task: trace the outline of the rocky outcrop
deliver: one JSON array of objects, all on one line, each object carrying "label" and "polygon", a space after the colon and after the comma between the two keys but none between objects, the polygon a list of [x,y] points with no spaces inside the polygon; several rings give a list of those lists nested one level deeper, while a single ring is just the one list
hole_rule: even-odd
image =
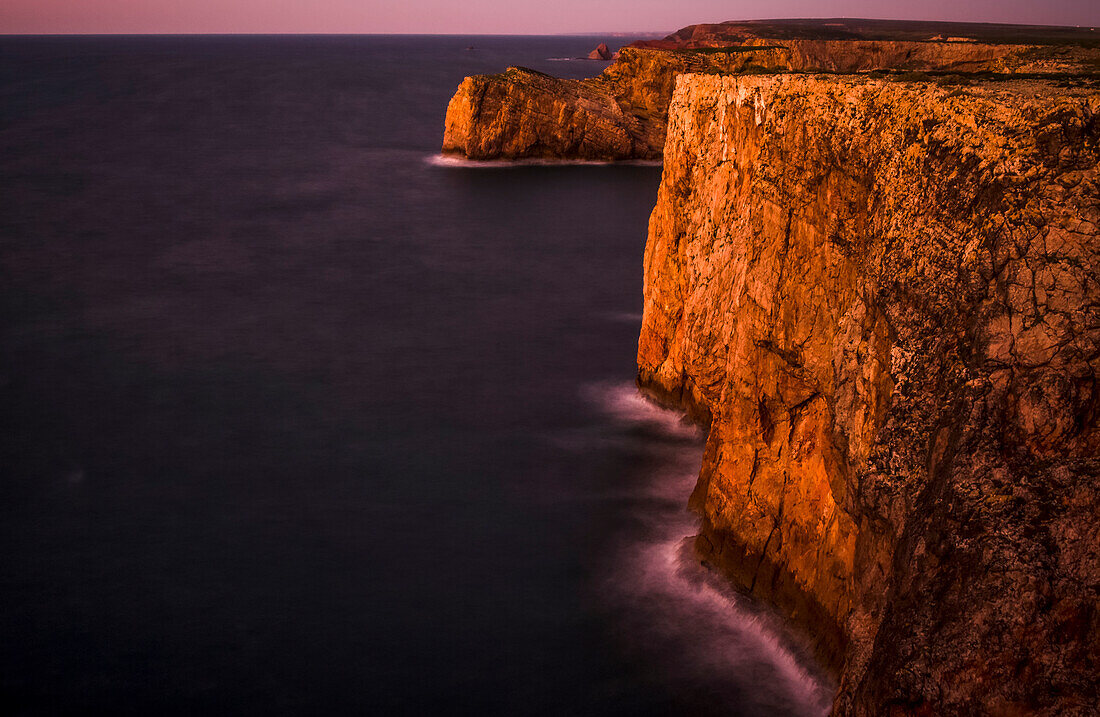
[{"label": "rocky outcrop", "polygon": [[[1071,74],[1100,69],[1100,51],[1095,44],[1049,44],[1051,39],[1075,40],[1097,34],[1065,28],[1036,29],[1007,26],[869,21],[770,21],[691,26],[660,41],[640,42],[622,49],[618,60],[597,78],[571,81],[516,67],[501,74],[465,78],[448,107],[442,152],[478,160],[536,158],[611,160],[659,158],[663,150],[669,100],[676,75],[690,73],[829,72],[909,71]],[[967,42],[931,41],[932,31],[969,32],[983,41]],[[1004,41],[1032,37],[1034,42]]]},{"label": "rocky outcrop", "polygon": [[645,309],[638,354],[639,385],[710,423],[706,454],[692,504],[703,515],[698,554],[748,591],[777,605],[815,637],[821,656],[841,673],[834,712],[847,715],[1093,714],[1100,684],[1100,384],[1100,92],[1088,85],[1022,80],[952,86],[826,75],[744,76],[681,75],[671,104],[662,182],[645,253]]},{"label": "rocky outcrop", "polygon": [[598,77],[584,80],[559,79],[533,70],[514,67],[499,75],[466,77],[448,105],[442,152],[477,160],[496,159],[551,158],[604,160],[659,159],[663,148],[668,105],[676,75],[688,72],[736,72],[748,67],[786,67],[785,55],[769,48],[719,53],[669,53],[665,51],[623,48],[620,59]]},{"label": "rocky outcrop", "polygon": [[612,96],[588,81],[562,80],[525,68],[513,67],[501,75],[468,77],[462,83],[448,105],[442,150],[444,154],[462,156],[473,160],[536,158],[578,158],[607,160],[657,157],[662,140],[655,126],[627,113]]},{"label": "rocky outcrop", "polygon": [[593,60],[612,60],[612,54],[605,43],[600,43],[597,47],[588,54],[588,59]]}]

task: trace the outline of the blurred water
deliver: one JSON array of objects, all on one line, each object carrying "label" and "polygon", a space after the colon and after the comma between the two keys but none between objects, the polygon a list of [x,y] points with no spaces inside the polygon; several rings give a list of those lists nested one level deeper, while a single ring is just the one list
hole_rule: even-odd
[{"label": "blurred water", "polygon": [[600,71],[605,63],[550,60],[587,54],[593,38],[318,37],[0,38],[0,625],[0,698],[12,714],[125,713],[344,714],[349,712],[616,715],[820,713],[824,694],[763,621],[680,556],[678,545],[694,526],[683,506],[702,450],[690,430],[637,401],[630,388],[641,305],[641,255],[660,170],[651,166],[519,166],[489,170],[436,163],[446,102],[463,76],[518,64],[576,78]]}]

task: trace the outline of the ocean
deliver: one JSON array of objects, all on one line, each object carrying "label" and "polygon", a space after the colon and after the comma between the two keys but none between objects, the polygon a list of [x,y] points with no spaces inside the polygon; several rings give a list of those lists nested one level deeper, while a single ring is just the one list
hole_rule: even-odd
[{"label": "ocean", "polygon": [[201,36],[0,38],[0,644],[0,698],[7,714],[811,715],[827,712],[832,688],[767,612],[734,594],[692,560],[685,541],[697,523],[685,507],[703,451],[698,431],[640,399],[633,387],[645,231],[661,174],[655,165],[468,166],[438,159],[447,101],[463,77],[521,65],[569,78],[597,74],[607,64],[580,60],[601,37]]}]

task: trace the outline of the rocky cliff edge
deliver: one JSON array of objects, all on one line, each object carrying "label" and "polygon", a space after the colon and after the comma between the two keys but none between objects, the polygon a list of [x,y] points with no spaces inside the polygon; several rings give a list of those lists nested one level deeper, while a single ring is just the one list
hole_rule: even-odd
[{"label": "rocky cliff edge", "polygon": [[663,177],[645,251],[645,308],[638,355],[640,385],[710,421],[707,450],[692,504],[704,517],[697,553],[744,589],[778,606],[814,636],[821,656],[841,674],[834,712],[847,715],[1094,714],[1100,682],[1100,384],[1100,91],[1086,83],[1019,80],[948,85],[832,75],[733,77],[681,75],[671,101]]},{"label": "rocky cliff edge", "polygon": [[[598,77],[582,80],[566,80],[523,68],[511,68],[502,74],[468,77],[461,83],[448,107],[442,152],[476,160],[553,159],[618,160],[659,158],[663,150],[669,104],[676,75],[706,73],[923,71],[945,73],[1076,74],[1100,70],[1100,36],[1086,29],[877,21],[762,21],[690,26],[660,41],[642,42],[622,49],[619,59]],[[969,32],[967,37],[944,37],[951,32]]]}]

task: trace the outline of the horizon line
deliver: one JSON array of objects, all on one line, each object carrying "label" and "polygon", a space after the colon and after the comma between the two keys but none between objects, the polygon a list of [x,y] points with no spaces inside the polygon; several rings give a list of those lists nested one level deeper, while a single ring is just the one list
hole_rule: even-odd
[{"label": "horizon line", "polygon": [[845,21],[863,21],[960,25],[1004,26],[1009,27],[1082,28],[1095,31],[1098,26],[1077,24],[1070,25],[1025,23],[883,18],[838,16],[826,17],[749,18],[711,22],[692,23],[670,31],[656,30],[625,30],[534,32],[493,32],[489,33],[469,32],[414,32],[410,31],[390,32],[282,31],[270,32],[248,31],[176,31],[97,32],[8,32],[0,30],[0,37],[174,37],[197,36],[402,36],[429,37],[535,37],[608,35],[612,36],[672,34],[683,28],[699,25],[717,25],[742,22]]},{"label": "horizon line", "polygon": [[420,32],[324,32],[290,31],[268,32],[228,31],[181,31],[177,32],[0,32],[0,37],[148,37],[215,36],[397,36],[424,37],[537,37],[607,35],[611,36],[671,34],[676,31],[587,31],[532,33],[521,32],[513,33],[442,33]]}]

